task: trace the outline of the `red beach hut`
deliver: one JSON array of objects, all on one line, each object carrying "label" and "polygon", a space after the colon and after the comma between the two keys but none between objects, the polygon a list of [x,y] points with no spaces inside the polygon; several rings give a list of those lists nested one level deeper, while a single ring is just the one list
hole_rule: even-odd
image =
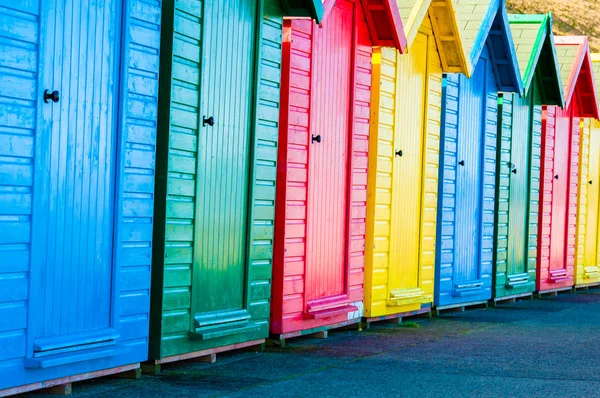
[{"label": "red beach hut", "polygon": [[541,169],[539,241],[537,260],[537,290],[542,293],[570,289],[574,283],[574,264],[576,240],[577,207],[580,140],[580,118],[598,118],[598,105],[596,97],[588,39],[582,35],[569,37],[555,37],[556,50],[565,92],[565,109],[555,106],[544,106],[542,124],[542,160]]},{"label": "red beach hut", "polygon": [[371,58],[373,45],[397,47],[401,52],[406,44],[397,4],[392,0],[329,0],[324,3],[326,15],[321,25],[307,19],[286,19],[284,25],[275,228],[271,314],[271,336],[282,342],[289,337],[320,332],[359,321],[362,314],[364,266],[367,168],[371,88]]}]

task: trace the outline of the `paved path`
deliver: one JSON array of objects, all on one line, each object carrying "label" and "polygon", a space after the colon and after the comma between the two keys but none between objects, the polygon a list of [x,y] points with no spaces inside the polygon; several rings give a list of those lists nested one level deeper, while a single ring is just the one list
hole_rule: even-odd
[{"label": "paved path", "polygon": [[162,375],[144,376],[139,380],[103,379],[73,385],[74,397],[189,397],[212,396],[354,397],[359,396],[428,396],[450,397],[457,396],[600,396],[600,289],[584,293],[561,295],[557,297],[502,305],[497,308],[453,313],[430,319],[419,319],[405,327],[389,324],[375,324],[370,330],[361,332],[345,331],[331,332],[328,339],[322,340],[304,338],[291,340],[285,349],[268,349],[263,353],[238,353],[219,355],[215,364],[181,363],[164,366]]}]

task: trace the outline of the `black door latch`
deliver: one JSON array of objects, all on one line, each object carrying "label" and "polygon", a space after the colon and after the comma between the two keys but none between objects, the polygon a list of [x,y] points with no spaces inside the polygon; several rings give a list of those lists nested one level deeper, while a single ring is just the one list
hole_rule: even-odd
[{"label": "black door latch", "polygon": [[46,90],[45,89],[43,98],[45,103],[49,103],[51,101],[50,100],[55,103],[58,103],[60,98],[59,95],[59,91],[56,90],[50,93],[49,90]]},{"label": "black door latch", "polygon": [[208,118],[204,117],[203,118],[203,122],[202,124],[204,128],[207,124],[212,127],[213,125],[214,127],[214,117],[212,116]]}]

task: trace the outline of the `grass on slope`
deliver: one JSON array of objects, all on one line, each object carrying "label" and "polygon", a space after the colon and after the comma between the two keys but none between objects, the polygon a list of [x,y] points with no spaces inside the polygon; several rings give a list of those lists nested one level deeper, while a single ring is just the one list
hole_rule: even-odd
[{"label": "grass on slope", "polygon": [[507,8],[509,13],[522,14],[530,14],[545,13],[551,10],[553,15],[554,31],[555,35],[588,35],[592,52],[600,52],[600,1],[596,0],[547,0],[543,1],[537,0],[507,0]]}]

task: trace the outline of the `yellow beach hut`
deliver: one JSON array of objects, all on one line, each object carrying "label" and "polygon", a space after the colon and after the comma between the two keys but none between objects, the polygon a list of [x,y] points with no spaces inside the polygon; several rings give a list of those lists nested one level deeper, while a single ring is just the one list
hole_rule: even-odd
[{"label": "yellow beach hut", "polygon": [[472,68],[460,37],[453,0],[397,0],[407,39],[407,50],[402,55],[394,48],[378,47],[373,50],[372,100],[369,152],[365,276],[365,323],[383,319],[391,319],[430,311],[434,292],[434,277],[441,105],[443,72],[460,72],[468,74]]},{"label": "yellow beach hut", "polygon": [[[600,121],[592,119],[584,119],[581,134],[578,210],[576,256],[575,261],[575,287],[585,287],[600,285]],[[600,54],[591,54],[593,72],[598,99],[600,99]]]}]

